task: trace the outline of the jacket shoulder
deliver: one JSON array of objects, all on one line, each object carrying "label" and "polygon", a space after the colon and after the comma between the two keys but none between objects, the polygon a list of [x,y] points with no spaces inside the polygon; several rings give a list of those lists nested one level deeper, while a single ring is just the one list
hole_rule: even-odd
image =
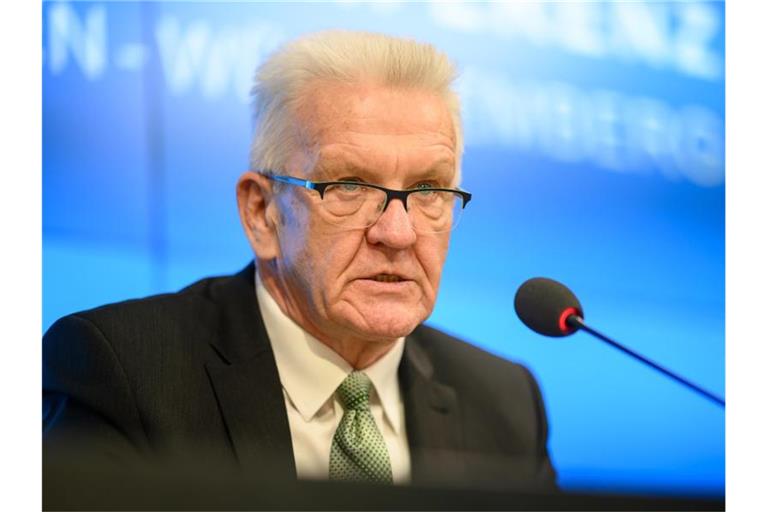
[{"label": "jacket shoulder", "polygon": [[218,312],[225,304],[227,296],[234,285],[242,287],[244,279],[241,273],[233,276],[204,278],[177,292],[161,294],[103,305],[95,308],[70,314],[56,321],[44,335],[44,343],[48,338],[59,337],[73,330],[82,329],[86,326],[99,332],[110,341],[124,338],[135,340],[150,337],[160,337],[169,342],[175,338],[174,333],[202,333],[214,323]]},{"label": "jacket shoulder", "polygon": [[[227,297],[233,295],[230,289],[237,276],[202,279],[178,292],[158,295],[110,304],[68,315],[58,320],[48,329],[43,338],[44,387],[59,388],[59,383],[73,375],[85,375],[86,369],[104,375],[94,375],[95,381],[104,381],[108,375],[123,375],[130,380],[138,383],[152,375],[161,375],[168,368],[190,368],[192,361],[207,359],[211,354],[210,341],[216,337],[219,329],[221,310],[226,307]],[[72,372],[73,366],[77,366],[77,371]]]},{"label": "jacket shoulder", "polygon": [[206,307],[210,299],[209,289],[212,285],[227,278],[208,278],[196,282],[177,292],[160,294],[107,304],[87,310],[80,311],[64,317],[56,322],[51,328],[52,331],[58,322],[67,321],[68,317],[73,317],[90,322],[108,329],[112,324],[127,328],[131,324],[154,318],[159,320],[164,317],[169,320],[194,310]]},{"label": "jacket shoulder", "polygon": [[413,332],[412,339],[429,357],[433,364],[436,377],[449,378],[456,374],[497,382],[499,377],[528,380],[531,376],[530,371],[522,364],[500,357],[441,330],[423,324]]}]

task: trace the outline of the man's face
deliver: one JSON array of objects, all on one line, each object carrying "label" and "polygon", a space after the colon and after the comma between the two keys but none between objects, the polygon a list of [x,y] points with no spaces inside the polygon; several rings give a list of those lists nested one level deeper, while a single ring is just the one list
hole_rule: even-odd
[{"label": "man's face", "polygon": [[[408,334],[432,313],[449,241],[449,233],[427,234],[416,233],[401,201],[393,199],[376,223],[365,229],[344,229],[329,223],[321,212],[321,201],[318,192],[285,185],[277,195],[277,207],[280,211],[277,233],[280,254],[274,263],[293,316],[298,323],[320,338],[358,338],[370,341],[388,341]],[[455,136],[449,111],[443,99],[429,92],[372,86],[334,84],[314,87],[298,116],[309,144],[291,154],[284,170],[286,174],[316,181],[360,180],[394,189],[414,188],[421,183],[445,187],[455,186]],[[381,275],[399,276],[400,282],[382,282]]]}]

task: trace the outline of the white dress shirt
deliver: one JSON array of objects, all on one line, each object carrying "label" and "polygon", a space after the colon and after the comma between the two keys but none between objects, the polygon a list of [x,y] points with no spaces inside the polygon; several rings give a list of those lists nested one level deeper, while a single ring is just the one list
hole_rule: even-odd
[{"label": "white dress shirt", "polygon": [[[353,369],[340,355],[305,331],[284,313],[260,281],[257,270],[255,279],[258,304],[275,357],[284,394],[298,479],[327,479],[329,475],[329,464],[332,439],[344,413],[343,407],[335,394],[336,389]],[[373,383],[369,401],[372,414],[379,430],[382,434],[389,454],[394,483],[408,483],[410,479],[410,455],[405,428],[405,414],[397,374],[404,347],[404,338],[399,338],[389,352],[363,371]]]}]

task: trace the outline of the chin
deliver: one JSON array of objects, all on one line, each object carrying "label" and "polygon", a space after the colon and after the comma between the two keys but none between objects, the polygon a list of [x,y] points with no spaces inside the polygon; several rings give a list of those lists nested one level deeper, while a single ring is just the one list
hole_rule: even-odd
[{"label": "chin", "polygon": [[369,311],[361,311],[359,315],[351,322],[356,330],[365,336],[386,341],[406,336],[410,334],[422,321],[426,319],[427,315],[419,315],[414,312],[420,308],[412,306],[405,308],[391,308],[387,307],[377,308],[373,308]]}]

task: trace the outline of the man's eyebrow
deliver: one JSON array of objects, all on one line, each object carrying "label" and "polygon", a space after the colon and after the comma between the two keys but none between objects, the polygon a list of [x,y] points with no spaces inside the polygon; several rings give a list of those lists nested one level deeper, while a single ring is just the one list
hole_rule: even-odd
[{"label": "man's eyebrow", "polygon": [[[338,160],[319,161],[312,173],[312,179],[324,181],[336,181],[353,177],[372,183],[379,181],[381,177],[378,169],[359,166],[353,162]],[[431,179],[440,182],[440,186],[448,186],[452,182],[455,171],[455,163],[449,159],[441,159],[423,170],[409,173],[409,178],[413,181],[426,180]]]},{"label": "man's eyebrow", "polygon": [[447,183],[452,181],[455,171],[455,167],[453,162],[446,160],[433,164],[430,168],[423,172],[418,174],[419,177],[424,178],[430,178],[438,180],[443,180]]},{"label": "man's eyebrow", "polygon": [[375,178],[377,173],[375,169],[369,169],[362,167],[350,162],[338,161],[332,161],[319,162],[315,168],[313,173],[316,178],[327,180],[338,180],[346,177],[371,178]]}]

